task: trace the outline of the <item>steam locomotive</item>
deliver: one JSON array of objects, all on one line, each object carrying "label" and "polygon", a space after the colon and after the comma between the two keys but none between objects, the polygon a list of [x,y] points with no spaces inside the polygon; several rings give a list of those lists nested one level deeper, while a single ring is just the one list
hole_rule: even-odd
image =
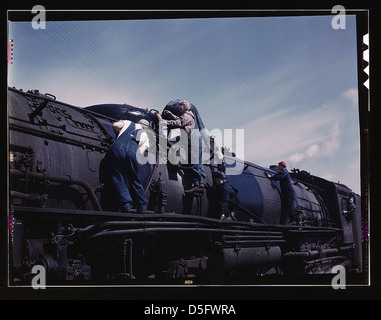
[{"label": "steam locomotive", "polygon": [[[156,111],[125,105],[99,105],[82,108],[59,102],[52,94],[41,94],[38,90],[24,91],[9,87],[8,91],[9,165],[9,272],[11,285],[30,283],[35,265],[44,266],[48,283],[149,283],[159,281],[166,283],[172,279],[197,279],[197,283],[223,283],[225,279],[251,279],[259,276],[275,274],[279,276],[330,273],[334,265],[343,265],[348,272],[361,273],[363,269],[360,197],[347,187],[296,169],[291,173],[299,219],[294,225],[282,220],[281,193],[278,183],[267,178],[266,172],[275,173],[276,168],[265,168],[246,161],[241,161],[244,166],[241,175],[226,175],[230,183],[238,192],[239,206],[235,212],[235,220],[221,220],[210,205],[208,192],[196,197],[184,195],[184,180],[181,168],[170,164],[150,163],[141,166],[140,174],[149,202],[147,214],[127,213],[103,210],[100,201],[102,190],[99,169],[106,152],[115,139],[111,124],[120,118],[135,122],[146,119],[153,130],[157,130]],[[348,197],[354,197],[357,209],[351,220],[341,213],[347,208]],[[212,174],[218,167],[204,164],[207,185],[213,185]],[[192,110],[196,116],[196,127],[202,128],[203,124],[196,107],[192,104]],[[230,160],[239,161],[234,154],[224,154],[226,164]]]}]

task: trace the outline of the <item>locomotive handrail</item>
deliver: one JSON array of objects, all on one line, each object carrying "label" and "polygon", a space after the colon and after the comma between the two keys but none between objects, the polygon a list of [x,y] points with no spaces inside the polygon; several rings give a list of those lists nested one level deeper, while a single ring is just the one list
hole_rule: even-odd
[{"label": "locomotive handrail", "polygon": [[242,210],[243,211],[247,214],[248,214],[257,220],[261,223],[264,224],[268,224],[263,220],[261,219],[256,215],[252,212],[240,205],[236,205],[237,208]]},{"label": "locomotive handrail", "polygon": [[[75,178],[68,176],[65,177],[61,176],[50,176],[46,174],[33,172],[28,172],[28,179],[35,179],[45,181],[49,180],[51,181],[79,185],[84,188],[89,196],[95,210],[98,211],[102,211],[101,207],[93,189],[91,187],[87,182],[81,179]],[[21,171],[13,169],[10,169],[10,175],[17,177],[26,177],[25,173]]]},{"label": "locomotive handrail", "polygon": [[322,191],[326,191],[322,188],[317,186],[303,180],[299,179],[295,177],[294,178],[292,173],[291,172],[291,177],[292,181],[295,181],[297,183],[301,183],[308,187],[310,191],[311,189],[313,192],[317,190]]},{"label": "locomotive handrail", "polygon": [[45,96],[50,97],[54,100],[56,100],[56,96],[52,94],[48,93],[45,93]]}]

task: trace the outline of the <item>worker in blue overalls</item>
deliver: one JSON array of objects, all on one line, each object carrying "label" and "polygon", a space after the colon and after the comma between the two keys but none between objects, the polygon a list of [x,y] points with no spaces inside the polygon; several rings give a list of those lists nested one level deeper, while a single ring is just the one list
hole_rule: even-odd
[{"label": "worker in blue overalls", "polygon": [[226,175],[222,172],[216,171],[212,173],[213,179],[213,187],[210,188],[211,202],[211,208],[214,204],[214,209],[218,217],[222,220],[236,220],[234,211],[239,205],[239,200],[237,194],[238,190],[233,188],[227,179]]},{"label": "worker in blue overalls", "polygon": [[107,151],[101,171],[104,178],[105,187],[108,191],[109,199],[105,199],[106,207],[110,208],[112,206],[122,212],[127,212],[131,210],[134,203],[137,213],[146,213],[148,201],[141,180],[139,173],[139,165],[137,157],[143,154],[148,147],[148,137],[143,128],[144,120],[137,124],[128,120],[121,120],[116,122],[112,125],[116,138],[114,142]]},{"label": "worker in blue overalls", "polygon": [[281,192],[281,201],[282,209],[284,216],[288,216],[290,221],[289,222],[290,224],[294,223],[296,219],[295,214],[295,192],[292,185],[292,181],[289,173],[286,167],[287,167],[286,162],[282,161],[278,163],[278,172],[273,175],[266,173],[267,177],[271,180],[276,180],[280,182]]}]

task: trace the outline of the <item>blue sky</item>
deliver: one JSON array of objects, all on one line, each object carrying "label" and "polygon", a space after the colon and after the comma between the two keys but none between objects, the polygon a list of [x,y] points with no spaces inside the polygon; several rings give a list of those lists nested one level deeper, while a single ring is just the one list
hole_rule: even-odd
[{"label": "blue sky", "polygon": [[346,184],[356,192],[360,193],[360,150],[357,89],[356,25],[354,16],[346,16],[346,29],[334,30],[331,25],[333,15],[319,16],[179,19],[93,21],[49,21],[49,10],[45,29],[33,29],[30,22],[13,22],[9,24],[9,37],[14,40],[14,60],[8,71],[8,84],[25,90],[34,89],[53,94],[61,101],[81,107],[104,103],[125,103],[140,107],[162,109],[169,101],[180,98],[189,100],[197,107],[207,128],[245,129],[245,160],[267,167],[282,160],[288,163],[289,168],[297,167],[328,179]]}]

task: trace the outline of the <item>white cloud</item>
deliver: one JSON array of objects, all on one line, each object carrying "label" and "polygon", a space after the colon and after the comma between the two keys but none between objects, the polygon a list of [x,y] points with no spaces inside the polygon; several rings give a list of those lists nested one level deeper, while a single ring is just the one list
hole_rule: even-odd
[{"label": "white cloud", "polygon": [[305,154],[304,154],[297,152],[291,156],[289,157],[291,158],[289,158],[292,163],[301,163],[305,158]]},{"label": "white cloud", "polygon": [[352,105],[357,106],[358,102],[358,90],[354,88],[351,88],[344,92],[343,92],[342,96],[348,99],[352,104]]},{"label": "white cloud", "polygon": [[340,139],[341,135],[341,131],[337,122],[332,127],[330,136],[322,141],[320,144],[314,143],[308,147],[304,153],[297,152],[290,156],[289,160],[293,165],[297,166],[301,164],[305,159],[326,157],[330,157],[334,155],[336,151],[340,150],[341,143]]},{"label": "white cloud", "polygon": [[[319,154],[320,148],[317,144],[314,144],[310,146],[307,150],[305,154],[305,156],[309,158],[309,157],[313,157]],[[301,158],[300,156],[299,158]]]},{"label": "white cloud", "polygon": [[256,119],[248,123],[244,126],[245,132],[245,159],[259,164],[265,166],[281,161],[289,161],[291,165],[297,166],[307,159],[319,154],[330,155],[340,146],[340,132],[339,127],[334,125],[338,121],[338,117],[337,109],[332,105],[327,104],[313,110],[307,106],[305,107],[296,107],[279,109]]},{"label": "white cloud", "polygon": [[335,124],[332,130],[331,137],[329,140],[324,143],[321,155],[324,156],[331,156],[340,148],[341,144],[340,138],[341,136],[341,131],[338,123],[335,123]]}]

